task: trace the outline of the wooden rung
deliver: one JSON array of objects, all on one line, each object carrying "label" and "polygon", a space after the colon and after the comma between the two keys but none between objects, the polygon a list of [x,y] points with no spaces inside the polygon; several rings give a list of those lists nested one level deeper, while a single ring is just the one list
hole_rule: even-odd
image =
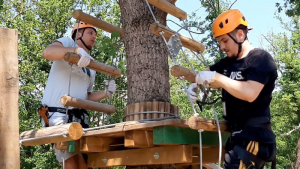
[{"label": "wooden rung", "polygon": [[125,147],[136,148],[142,148],[149,147],[153,147],[153,132],[151,131],[133,130],[131,131],[126,131],[125,133],[124,140],[125,138],[124,143]]},{"label": "wooden rung", "polygon": [[[88,68],[96,71],[99,72],[109,75],[115,76],[116,77],[120,77],[121,75],[121,70],[117,68],[112,66],[106,65],[102,63],[94,61],[90,61],[89,65],[86,67]],[[74,53],[68,52],[64,55],[64,60],[67,62],[74,64],[77,64],[80,58],[80,56]]]},{"label": "wooden rung", "polygon": [[[62,125],[54,126],[43,128],[36,130],[26,131],[20,134],[20,140],[22,145],[26,146],[43,145],[41,144],[53,143],[62,142],[80,139],[83,133],[83,131],[82,127],[79,123],[73,122],[74,123],[70,123]],[[68,134],[63,135],[61,134],[66,133]]]},{"label": "wooden rung", "polygon": [[[189,127],[196,130],[202,129],[206,131],[218,131],[217,124],[216,125],[216,120],[201,118],[203,117],[197,117],[193,116],[189,118],[188,123]],[[227,128],[226,122],[222,121],[219,121],[220,127],[220,129],[222,132],[226,132]]]},{"label": "wooden rung", "polygon": [[122,29],[113,25],[103,21],[97,18],[85,13],[80,10],[75,10],[73,13],[73,18],[90,24],[103,30],[111,33],[115,31],[119,32],[121,38],[124,34]]},{"label": "wooden rung", "polygon": [[147,0],[150,4],[160,9],[165,12],[170,14],[178,18],[179,19],[185,20],[187,17],[187,13],[177,7],[169,2],[165,0]]},{"label": "wooden rung", "polygon": [[137,149],[117,151],[114,151],[98,153],[88,154],[88,167],[100,168],[101,167],[124,166],[152,165],[159,164],[163,164],[186,163],[192,163],[192,146],[184,145],[177,145],[179,146],[156,147]]},{"label": "wooden rung", "polygon": [[175,77],[179,78],[183,76],[184,76],[184,79],[190,82],[195,83],[195,81],[196,73],[193,71],[187,68],[182,67],[178,65],[174,65],[173,67],[172,65],[171,71],[171,75]]},{"label": "wooden rung", "polygon": [[[166,27],[161,24],[157,23],[152,23],[150,26],[150,31],[151,33],[156,35],[160,37],[162,37],[160,33],[161,32],[163,31],[164,33],[164,37],[168,40],[172,35],[176,33],[176,32]],[[196,52],[200,52],[201,51],[203,53],[205,49],[204,45],[201,44],[189,38],[179,34],[179,37],[181,41],[183,46],[191,50]]]},{"label": "wooden rung", "polygon": [[80,140],[80,152],[105,152],[115,150],[115,147],[110,145],[119,144],[124,144],[124,139],[122,138],[108,138],[93,136],[89,137],[82,137]]},{"label": "wooden rung", "polygon": [[108,113],[112,114],[113,113],[117,110],[116,109],[113,105],[104,104],[92,101],[79,99],[77,98],[65,95],[66,96],[62,96],[60,101],[62,105],[66,106],[70,106],[72,107],[84,109],[101,112]]}]

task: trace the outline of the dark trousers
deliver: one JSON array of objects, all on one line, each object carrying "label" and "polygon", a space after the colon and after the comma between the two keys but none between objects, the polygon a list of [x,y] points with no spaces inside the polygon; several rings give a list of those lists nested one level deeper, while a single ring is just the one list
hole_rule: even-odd
[{"label": "dark trousers", "polygon": [[246,139],[233,137],[232,136],[228,138],[225,148],[225,156],[224,169],[244,169],[251,168],[255,169],[259,168],[262,169],[264,166],[264,164],[259,167],[253,162],[252,161],[253,166],[251,167],[245,165],[245,164],[234,150],[234,146],[238,146],[256,156],[260,159],[264,161],[269,162],[275,159],[276,151],[276,144],[272,144],[260,143],[255,141],[247,140]]}]

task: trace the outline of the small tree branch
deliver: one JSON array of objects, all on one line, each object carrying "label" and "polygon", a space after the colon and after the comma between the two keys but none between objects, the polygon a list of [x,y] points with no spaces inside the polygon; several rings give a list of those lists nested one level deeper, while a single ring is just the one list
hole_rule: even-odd
[{"label": "small tree branch", "polygon": [[284,134],[281,134],[281,137],[288,136],[289,135],[296,130],[299,130],[300,129],[300,125],[298,126],[297,126],[292,130]]},{"label": "small tree branch", "polygon": [[238,1],[236,0],[231,4],[231,5],[228,10],[232,8],[231,7]]}]

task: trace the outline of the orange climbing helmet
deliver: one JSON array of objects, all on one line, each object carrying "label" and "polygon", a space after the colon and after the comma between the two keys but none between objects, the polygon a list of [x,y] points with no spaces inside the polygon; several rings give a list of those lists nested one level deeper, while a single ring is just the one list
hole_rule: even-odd
[{"label": "orange climbing helmet", "polygon": [[214,22],[212,26],[213,37],[215,38],[221,35],[223,35],[231,32],[236,29],[239,25],[243,25],[247,27],[248,27],[248,23],[246,19],[242,13],[237,9],[233,9],[224,12],[217,17]]},{"label": "orange climbing helmet", "polygon": [[84,28],[93,28],[96,32],[97,34],[97,31],[95,27],[94,26],[84,22],[80,21],[80,22],[75,24],[72,31],[72,37],[73,35],[76,31],[78,28],[78,30]]}]

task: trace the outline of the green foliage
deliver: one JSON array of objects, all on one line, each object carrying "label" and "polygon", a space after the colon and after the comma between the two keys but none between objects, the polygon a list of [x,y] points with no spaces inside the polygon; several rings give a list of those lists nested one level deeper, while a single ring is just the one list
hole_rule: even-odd
[{"label": "green foliage", "polygon": [[285,0],[283,4],[277,3],[276,4],[277,9],[278,7],[278,12],[280,12],[284,10],[285,10],[286,15],[291,17],[294,16],[300,16],[300,0]]}]

